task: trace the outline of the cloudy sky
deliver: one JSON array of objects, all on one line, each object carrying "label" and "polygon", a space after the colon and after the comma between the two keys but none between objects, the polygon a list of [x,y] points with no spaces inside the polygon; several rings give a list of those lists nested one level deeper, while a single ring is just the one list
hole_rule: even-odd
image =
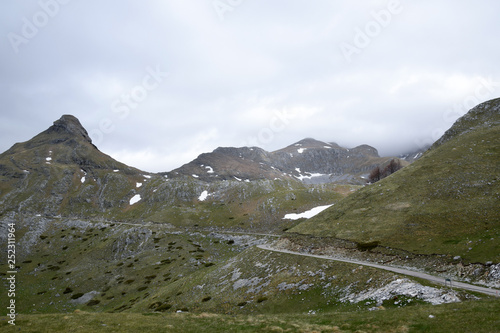
[{"label": "cloudy sky", "polygon": [[376,147],[382,155],[391,155],[418,148],[435,140],[460,116],[477,103],[500,96],[500,19],[500,2],[496,0],[464,1],[398,0],[346,1],[324,0],[141,0],[25,0],[0,2],[0,151],[6,150],[16,142],[25,141],[47,128],[63,114],[72,114],[79,118],[100,150],[123,162],[147,171],[168,171],[220,146],[260,146],[270,152],[308,137],[336,143],[349,148],[366,143]]}]

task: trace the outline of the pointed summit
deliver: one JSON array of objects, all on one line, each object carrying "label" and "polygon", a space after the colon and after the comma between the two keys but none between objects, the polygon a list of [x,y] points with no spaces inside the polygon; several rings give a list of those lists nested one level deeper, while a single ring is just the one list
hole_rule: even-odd
[{"label": "pointed summit", "polygon": [[144,172],[124,164],[103,153],[93,145],[88,133],[77,118],[71,115],[64,115],[47,129],[26,142],[16,143],[8,150],[0,155],[0,216],[9,211],[15,211],[21,207],[24,213],[55,215],[63,214],[70,215],[85,215],[108,210],[120,210],[130,201],[122,199],[136,194],[138,181],[144,182]]},{"label": "pointed summit", "polygon": [[83,138],[86,142],[93,143],[87,132],[80,122],[75,116],[71,115],[63,115],[59,120],[55,121],[51,127],[47,130],[46,134],[55,133],[65,133],[77,136]]}]

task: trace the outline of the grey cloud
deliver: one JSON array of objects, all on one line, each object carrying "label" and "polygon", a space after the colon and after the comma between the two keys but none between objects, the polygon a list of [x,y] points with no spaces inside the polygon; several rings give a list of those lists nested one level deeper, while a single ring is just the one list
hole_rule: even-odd
[{"label": "grey cloud", "polygon": [[[447,112],[456,105],[472,100],[480,102],[500,95],[500,70],[497,65],[500,49],[496,36],[500,25],[496,16],[500,9],[498,1],[464,2],[448,1],[399,1],[403,9],[348,62],[340,48],[341,43],[353,43],[357,29],[363,30],[374,18],[372,13],[387,9],[390,1],[349,2],[339,1],[245,1],[224,14],[222,22],[209,0],[196,2],[164,1],[71,1],[60,7],[56,15],[26,44],[19,45],[19,53],[15,54],[8,37],[10,32],[21,34],[23,22],[41,10],[40,3],[48,4],[58,0],[41,0],[28,2],[3,2],[0,6],[0,94],[3,105],[0,115],[0,151],[8,149],[14,142],[26,140],[46,128],[63,114],[71,113],[78,117],[89,131],[99,130],[103,120],[112,122],[112,130],[103,134],[99,149],[130,164],[149,171],[168,171],[217,146],[237,146],[251,142],[272,125],[277,111],[296,110],[297,118],[282,126],[275,124],[271,139],[256,141],[267,150],[278,149],[306,137],[311,137],[350,146],[366,143],[373,145],[383,154],[396,154],[429,140],[450,126],[460,113]],[[113,108],[113,103],[142,83],[148,68],[158,66],[170,74],[123,118]],[[493,83],[476,96],[476,90],[489,78]]]}]

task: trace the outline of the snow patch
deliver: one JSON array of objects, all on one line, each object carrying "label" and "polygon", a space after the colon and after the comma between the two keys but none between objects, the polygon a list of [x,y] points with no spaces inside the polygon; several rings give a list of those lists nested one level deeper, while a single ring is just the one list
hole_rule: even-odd
[{"label": "snow patch", "polygon": [[86,177],[87,173],[82,169],[80,169],[82,173],[83,171],[84,176],[82,178],[81,176],[81,181],[82,185],[86,180]]},{"label": "snow patch", "polygon": [[138,194],[134,195],[130,200],[130,205],[132,205],[140,201],[141,200],[141,196]]},{"label": "snow patch", "polygon": [[300,148],[296,151],[298,151],[298,153],[302,154],[306,149],[307,148]]},{"label": "snow patch", "polygon": [[206,190],[202,192],[198,199],[199,201],[203,201],[207,199],[208,195],[208,190],[207,192]]},{"label": "snow patch", "polygon": [[211,174],[215,172],[214,171],[212,167],[210,166],[205,166],[205,167],[207,170],[208,168],[207,173]]},{"label": "snow patch", "polygon": [[199,176],[195,174],[193,174],[192,177],[197,178],[199,178]]},{"label": "snow patch", "polygon": [[315,177],[328,176],[330,175],[318,173],[312,173],[306,172],[305,175],[300,174],[299,176],[294,176],[298,179],[302,181],[302,180],[306,179],[310,179]]},{"label": "snow patch", "polygon": [[142,186],[142,183],[137,182],[136,185],[137,189],[138,188]]},{"label": "snow patch", "polygon": [[319,206],[307,211],[298,214],[294,213],[290,214],[286,214],[283,218],[283,219],[287,219],[296,220],[302,218],[310,218],[316,215],[330,207],[334,205],[333,204],[331,205]]}]

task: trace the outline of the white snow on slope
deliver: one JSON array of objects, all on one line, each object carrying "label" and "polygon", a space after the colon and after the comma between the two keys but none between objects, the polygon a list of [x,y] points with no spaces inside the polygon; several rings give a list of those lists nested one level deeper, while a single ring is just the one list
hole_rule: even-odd
[{"label": "white snow on slope", "polygon": [[302,154],[306,149],[307,148],[300,148],[296,151],[298,151],[298,153]]},{"label": "white snow on slope", "polygon": [[202,192],[198,199],[199,201],[203,201],[206,200],[207,196],[208,198],[208,190],[207,192],[206,190]]},{"label": "white snow on slope", "polygon": [[85,173],[83,174],[85,175],[81,177],[81,181],[82,185],[86,180],[86,177],[87,173],[82,169],[81,168],[81,172]]},{"label": "white snow on slope", "polygon": [[312,209],[299,214],[294,213],[288,214],[285,215],[283,219],[287,219],[296,220],[302,218],[310,218],[318,214],[324,210],[332,206],[333,206],[333,204],[331,205],[319,206]]},{"label": "white snow on slope", "polygon": [[213,168],[209,166],[205,166],[205,167],[207,170],[208,168],[207,173],[211,174],[215,172],[214,171]]},{"label": "white snow on slope", "polygon": [[140,201],[141,200],[141,196],[138,194],[134,195],[130,200],[130,205],[132,205]]},{"label": "white snow on slope", "polygon": [[142,183],[137,182],[136,185],[137,189],[138,188],[142,186]]},{"label": "white snow on slope", "polygon": [[304,175],[300,174],[299,176],[294,176],[298,179],[302,181],[304,179],[310,179],[316,177],[325,176],[329,176],[329,175],[318,173],[310,173],[306,172],[310,175]]}]

